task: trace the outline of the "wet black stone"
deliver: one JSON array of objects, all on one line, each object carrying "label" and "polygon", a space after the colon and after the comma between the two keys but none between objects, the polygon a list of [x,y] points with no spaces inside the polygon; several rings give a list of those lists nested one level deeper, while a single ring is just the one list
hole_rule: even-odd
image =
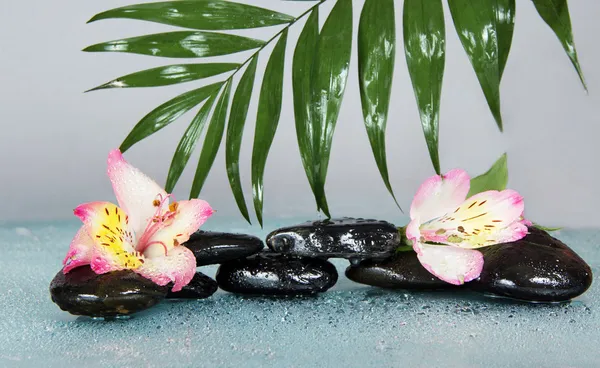
[{"label": "wet black stone", "polygon": [[355,282],[359,283],[383,288],[396,289],[410,289],[427,290],[446,289],[456,287],[437,278],[430,273],[422,266],[418,260],[415,252],[411,251],[401,252],[386,260],[382,261],[365,260],[358,265],[348,267],[345,272],[347,278]]},{"label": "wet black stone", "polygon": [[293,257],[265,252],[242,260],[238,260],[222,264],[219,268],[216,277],[219,287],[226,291],[242,294],[269,295],[297,295],[312,294],[325,291],[330,288],[336,283],[338,276],[335,266],[326,260],[304,257]]},{"label": "wet black stone", "polygon": [[208,276],[198,271],[188,285],[184,286],[181,291],[175,292],[169,291],[167,295],[167,299],[199,299],[208,298],[216,292],[218,288],[217,282]]},{"label": "wet black stone", "polygon": [[183,244],[194,253],[198,266],[217,264],[237,259],[244,258],[259,252],[264,248],[264,244],[262,240],[254,236],[243,234],[236,234],[216,232],[198,231],[191,235],[190,239]]},{"label": "wet black stone", "polygon": [[399,230],[392,224],[384,221],[346,218],[321,221],[309,222],[276,230],[269,234],[266,242],[268,247],[275,252],[302,256],[332,258],[347,258],[355,262],[366,259],[385,259],[391,255],[400,242]]},{"label": "wet black stone", "polygon": [[485,263],[480,277],[464,285],[472,289],[507,297],[529,301],[552,302],[569,300],[585,292],[592,283],[592,272],[588,264],[564,243],[541,230],[531,227],[527,236],[519,241],[492,246],[480,249],[484,255]]},{"label": "wet black stone", "polygon": [[[588,264],[565,244],[541,230],[531,227],[527,236],[519,241],[491,246],[479,249],[483,253],[485,262],[480,277],[467,283],[463,287],[477,291],[520,300],[539,302],[555,302],[569,300],[585,292],[592,284],[592,272]],[[371,260],[363,261],[359,265],[349,267],[346,271],[346,275],[350,280],[360,283],[385,288],[414,289],[422,290],[462,288],[441,281],[425,270],[419,262],[414,252],[401,252],[386,260],[377,262]]]},{"label": "wet black stone", "polygon": [[50,292],[52,300],[63,310],[75,315],[84,315],[94,317],[112,317],[122,315],[127,315],[144,310],[153,306],[165,298],[169,287],[161,287],[149,280],[129,270],[111,272],[99,275],[93,272],[89,266],[83,266],[72,270],[68,274],[64,275],[61,269],[50,284]]}]

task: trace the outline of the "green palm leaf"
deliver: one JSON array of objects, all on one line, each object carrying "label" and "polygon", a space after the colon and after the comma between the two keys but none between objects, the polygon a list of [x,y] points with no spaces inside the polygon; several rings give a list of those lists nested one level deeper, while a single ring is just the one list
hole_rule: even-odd
[{"label": "green palm leaf", "polygon": [[582,84],[587,92],[587,88],[582,70],[579,63],[573,38],[570,18],[567,0],[532,0],[539,14],[546,23],[554,32],[558,38],[577,72]]},{"label": "green palm leaf", "polygon": [[[449,6],[456,30],[463,46],[468,55],[477,76],[490,109],[501,132],[503,128],[500,105],[500,88],[501,72],[505,68],[501,63],[506,61],[512,39],[514,20],[514,3],[510,0],[475,1],[465,0],[448,0]],[[504,21],[504,11],[510,15]],[[503,19],[499,25],[499,19]]]},{"label": "green palm leaf", "polygon": [[[121,144],[122,152],[168,125],[193,108],[205,101],[183,135],[174,153],[165,187],[172,191],[208,123],[190,196],[198,196],[213,164],[227,126],[225,158],[229,182],[238,207],[245,219],[250,222],[239,171],[241,141],[253,90],[258,58],[267,45],[275,44],[267,65],[260,90],[252,155],[251,179],[254,207],[259,224],[263,222],[263,181],[268,154],[274,138],[281,114],[285,53],[289,28],[308,15],[293,54],[292,79],[295,125],[302,163],[319,211],[330,217],[325,188],[332,143],[348,76],[352,46],[352,0],[337,0],[319,32],[319,8],[326,0],[315,2],[297,17],[246,4],[222,0],[174,0],[124,6],[97,14],[89,22],[107,19],[134,19],[190,29],[145,35],[100,43],[84,48],[88,52],[119,52],[173,58],[215,57],[254,50],[248,58],[232,62],[165,65],[121,76],[90,90],[164,86],[195,81],[229,72],[220,82],[186,92],[158,106],[139,121]],[[358,27],[358,63],[360,95],[366,130],[380,175],[387,189],[395,200],[389,177],[385,137],[395,60],[395,12],[393,0],[365,0]],[[406,59],[430,156],[436,172],[441,172],[438,148],[440,99],[445,61],[445,31],[441,0],[405,0],[403,30]],[[515,18],[515,0],[448,0],[453,21],[464,49],[469,57],[493,116],[501,130],[500,85],[512,42]],[[585,86],[574,45],[567,0],[532,0],[539,14],[559,38]],[[504,189],[507,178],[506,156],[502,156],[488,172],[472,180],[471,193],[488,189]],[[239,30],[281,25],[267,41],[219,31]],[[229,99],[235,75],[247,66],[236,88],[229,110]]]},{"label": "green palm leaf", "polygon": [[172,192],[184,169],[185,168],[203,130],[217,95],[218,90],[217,88],[200,109],[188,127],[178,145],[174,154],[169,170],[166,182],[165,189],[168,193]]},{"label": "green palm leaf", "polygon": [[329,162],[332,140],[348,75],[352,43],[352,0],[338,0],[329,15],[321,31],[312,73],[313,129],[313,147],[317,160],[315,170],[316,175],[315,184],[316,199],[321,202],[317,204],[327,217],[331,217],[326,200],[325,191],[325,183]]},{"label": "green palm leaf", "polygon": [[499,66],[499,76],[501,80],[508,58],[512,42],[514,30],[516,5],[514,0],[496,0],[496,26],[498,30],[498,50],[499,56],[498,60]]},{"label": "green palm leaf", "polygon": [[281,110],[283,86],[283,77],[286,45],[287,39],[287,28],[282,33],[268,61],[262,83],[259,99],[252,156],[252,168],[251,173],[254,204],[257,219],[262,228],[263,222],[263,218],[262,214],[263,206],[263,180],[267,157],[277,128],[280,116]]},{"label": "green palm leaf", "polygon": [[315,169],[316,159],[312,142],[313,138],[312,123],[313,112],[311,96],[312,91],[311,86],[311,76],[316,53],[316,48],[319,35],[319,27],[318,22],[319,18],[318,7],[310,14],[300,35],[294,52],[292,68],[292,79],[294,103],[295,125],[299,150],[302,162],[308,181],[316,199],[318,210],[320,204],[325,198],[317,198],[317,194],[315,191]]},{"label": "green palm leaf", "polygon": [[389,179],[388,168],[386,154],[385,134],[392,84],[395,56],[395,23],[394,0],[366,0],[361,13],[358,34],[358,57],[359,83],[363,114],[366,128],[373,154],[381,176],[388,191],[398,206]]},{"label": "green palm leaf", "polygon": [[445,63],[445,27],[443,9],[441,0],[405,0],[403,12],[403,28],[405,55],[420,115],[421,123],[432,163],[436,172],[440,175],[439,148],[439,116],[441,92]]},{"label": "green palm leaf", "polygon": [[199,195],[214,161],[222,140],[225,127],[225,122],[229,103],[230,83],[226,83],[224,87],[210,122],[204,141],[190,194],[190,198],[197,198]]},{"label": "green palm leaf", "polygon": [[219,82],[184,93],[166,102],[153,110],[140,120],[125,139],[119,148],[123,153],[136,143],[163,128],[172,122],[210,96],[216,89],[220,88],[223,83]]},{"label": "green palm leaf", "polygon": [[148,21],[187,28],[203,30],[225,30],[264,27],[288,23],[295,19],[291,16],[266,9],[245,4],[220,0],[207,0],[201,1],[195,0],[187,1],[173,1],[139,4],[112,9],[95,15],[88,23],[104,19],[117,18],[124,18]]},{"label": "green palm leaf", "polygon": [[217,75],[240,68],[240,63],[208,63],[206,64],[178,64],[158,67],[137,72],[120,77],[94,88],[88,91],[104,89],[117,88],[150,87],[163,86],[170,85],[192,81]]},{"label": "green palm leaf", "polygon": [[245,219],[250,222],[249,215],[242,188],[239,169],[239,162],[243,131],[246,119],[255,78],[258,57],[253,57],[242,77],[234,94],[227,130],[226,139],[226,165],[229,182],[238,207]]},{"label": "green palm leaf", "polygon": [[121,52],[173,58],[191,58],[217,56],[235,53],[260,47],[265,43],[264,41],[230,34],[196,31],[175,31],[173,32],[161,33],[129,38],[101,43],[87,47],[82,51],[91,52]]}]

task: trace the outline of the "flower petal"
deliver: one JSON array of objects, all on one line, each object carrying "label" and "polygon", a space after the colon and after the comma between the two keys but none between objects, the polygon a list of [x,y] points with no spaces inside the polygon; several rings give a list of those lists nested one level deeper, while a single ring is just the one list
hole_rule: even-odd
[{"label": "flower petal", "polygon": [[423,244],[419,244],[415,247],[418,248],[417,256],[421,264],[431,273],[438,278],[446,282],[456,285],[461,285],[465,282],[471,281],[479,276],[482,270],[484,262],[482,253],[476,250],[471,249],[467,249],[451,246],[444,246]]},{"label": "flower petal", "polygon": [[187,241],[191,233],[197,231],[200,227],[214,212],[210,205],[205,201],[196,199],[186,200],[174,203],[171,207],[174,211],[174,217],[161,225],[159,229],[146,240],[144,238],[144,244],[138,244],[138,250],[142,251],[148,257],[154,257],[162,254],[172,248]]},{"label": "flower petal", "polygon": [[445,243],[467,248],[476,248],[501,243],[518,240],[524,237],[527,233],[527,227],[520,221],[524,208],[523,198],[515,190],[504,190],[502,191],[488,191],[477,194],[465,201],[453,211],[442,217],[421,225],[421,234],[425,240]]},{"label": "flower petal", "polygon": [[94,245],[94,241],[89,235],[84,224],[78,231],[72,241],[68,252],[63,261],[63,273],[66,274],[71,270],[77,267],[89,264],[91,263]]},{"label": "flower petal", "polygon": [[92,257],[90,264],[91,268],[97,273],[103,273],[116,270],[129,269],[133,269],[139,267],[144,261],[142,256],[136,252],[131,243],[134,243],[134,234],[129,231],[127,227],[127,217],[124,212],[115,205],[108,202],[93,202],[79,205],[74,211],[75,215],[79,217],[83,222],[88,235],[94,243]]},{"label": "flower petal", "polygon": [[406,236],[409,240],[413,240],[413,241],[421,239],[420,238],[420,231],[419,226],[420,228],[420,222],[418,218],[417,219],[411,220],[407,226],[406,227]]},{"label": "flower petal", "polygon": [[[143,173],[138,169],[126,162],[119,150],[115,149],[109,153],[107,164],[108,167],[107,172],[113,187],[119,205],[130,217],[131,228],[138,234],[142,234],[152,218],[157,213],[161,214],[166,211],[168,204],[167,193],[158,184]],[[160,204],[156,206],[156,199]]]},{"label": "flower petal", "polygon": [[135,272],[151,280],[157,284],[163,286],[171,282],[175,282],[172,291],[175,292],[180,291],[182,287],[188,284],[196,273],[196,260],[192,252],[184,246],[178,246],[168,251],[167,255],[163,255],[159,257],[147,258],[142,266],[135,270]]},{"label": "flower petal", "polygon": [[528,233],[528,228],[522,221],[517,221],[506,227],[490,234],[488,236],[486,240],[491,243],[487,245],[505,243],[517,241],[525,237]]},{"label": "flower petal", "polygon": [[429,178],[421,185],[416,194],[411,205],[410,214],[411,219],[415,219],[419,218],[422,223],[440,217],[459,206],[465,199],[468,193],[470,186],[470,178],[464,170],[458,169],[454,169],[442,176],[433,176]]}]

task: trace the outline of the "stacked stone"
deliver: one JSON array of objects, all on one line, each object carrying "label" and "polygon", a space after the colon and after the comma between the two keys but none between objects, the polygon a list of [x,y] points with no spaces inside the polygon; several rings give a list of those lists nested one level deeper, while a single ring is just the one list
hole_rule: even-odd
[{"label": "stacked stone", "polygon": [[413,251],[403,251],[400,234],[395,225],[385,221],[344,218],[324,221],[309,222],[276,230],[266,236],[267,250],[261,239],[248,235],[198,231],[184,244],[194,253],[198,266],[220,264],[215,280],[200,272],[180,292],[170,292],[171,284],[161,287],[131,271],[120,271],[97,275],[87,266],[75,269],[65,275],[60,271],[50,285],[51,299],[63,309],[73,314],[97,317],[110,317],[127,315],[149,308],[164,299],[200,299],[210,297],[219,288],[232,293],[248,295],[293,296],[321,293],[333,287],[339,278],[336,268],[328,259],[341,258],[349,260],[350,264],[345,273],[347,278],[358,283],[389,289],[433,290],[442,289],[468,289],[489,294],[532,302],[557,302],[569,300],[585,292],[592,283],[592,273],[589,265],[567,246],[544,231],[531,227],[527,236],[519,241],[481,248],[485,261],[483,271],[478,278],[461,286],[451,285],[436,278],[424,269]]}]

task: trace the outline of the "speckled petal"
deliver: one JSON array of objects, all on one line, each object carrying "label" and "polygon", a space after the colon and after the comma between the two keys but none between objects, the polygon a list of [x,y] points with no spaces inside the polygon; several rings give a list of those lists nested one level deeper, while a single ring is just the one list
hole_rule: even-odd
[{"label": "speckled petal", "polygon": [[196,260],[192,252],[184,246],[178,246],[167,251],[167,255],[163,255],[151,258],[146,258],[145,263],[140,267],[134,271],[147,278],[159,285],[164,286],[171,282],[174,283],[172,290],[174,292],[180,291],[182,287],[188,284],[196,273]]},{"label": "speckled petal", "polygon": [[109,153],[107,164],[107,172],[113,187],[119,206],[129,215],[131,227],[137,234],[142,234],[152,218],[157,213],[161,214],[167,210],[169,201],[168,202],[167,193],[154,181],[139,170],[128,163],[123,157],[119,150],[115,149]]},{"label": "speckled petal", "polygon": [[455,285],[459,285],[471,281],[479,276],[483,268],[484,261],[482,253],[476,250],[471,249],[467,249],[451,246],[447,246],[419,244],[414,247],[418,248],[417,255],[420,262],[428,271],[438,278],[444,281]]},{"label": "speckled petal", "polygon": [[155,257],[174,247],[187,241],[191,233],[197,231],[200,227],[214,212],[210,205],[205,201],[198,199],[193,199],[173,203],[171,207],[173,218],[168,220],[164,224],[157,224],[158,228],[154,234],[147,239],[144,240],[146,244],[139,244],[137,249],[144,249],[143,253],[148,257]]},{"label": "speckled petal", "polygon": [[75,215],[81,219],[88,234],[94,243],[90,267],[97,273],[104,273],[116,270],[130,269],[134,269],[140,266],[143,262],[143,256],[136,252],[132,245],[134,241],[134,235],[127,229],[127,217],[124,212],[115,205],[108,202],[93,202],[79,205],[74,211]]},{"label": "speckled petal", "polygon": [[90,264],[92,259],[93,249],[95,244],[93,240],[89,235],[84,224],[78,231],[72,241],[68,252],[63,261],[63,273],[67,273],[71,270],[77,267]]},{"label": "speckled petal", "polygon": [[504,190],[502,191],[488,191],[480,193],[468,199],[452,211],[442,217],[421,225],[421,234],[426,241],[445,243],[467,248],[477,248],[522,239],[527,233],[527,228],[521,221],[521,217],[524,210],[524,200],[515,190]]},{"label": "speckled petal", "polygon": [[517,241],[525,237],[528,233],[528,227],[524,223],[520,221],[516,221],[507,227],[501,229],[488,235],[486,239],[489,243],[494,244],[498,244],[512,242]]},{"label": "speckled petal", "polygon": [[410,214],[411,219],[418,219],[422,223],[440,217],[459,206],[465,199],[468,193],[470,186],[470,179],[468,175],[464,170],[458,169],[454,169],[442,176],[433,176],[429,178],[421,185],[416,194],[411,205]]}]

